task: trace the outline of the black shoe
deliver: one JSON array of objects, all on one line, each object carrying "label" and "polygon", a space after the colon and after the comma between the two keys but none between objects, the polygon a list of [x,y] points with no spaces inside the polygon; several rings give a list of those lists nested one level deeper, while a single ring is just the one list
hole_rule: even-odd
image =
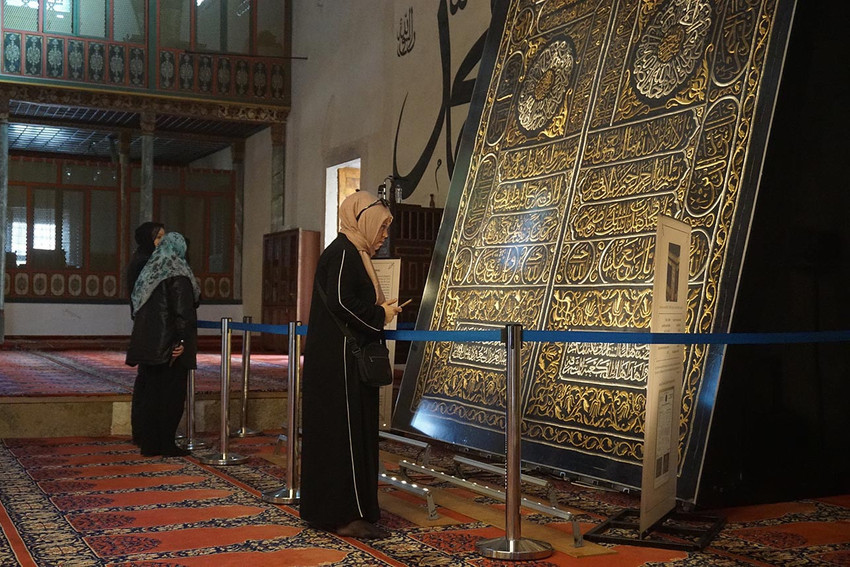
[{"label": "black shoe", "polygon": [[178,447],[175,445],[162,452],[162,455],[168,457],[178,457],[187,456],[191,455],[191,451],[189,450]]},{"label": "black shoe", "polygon": [[383,539],[389,537],[390,533],[384,529],[363,519],[359,519],[336,529],[335,534],[345,537],[352,537],[358,539]]}]

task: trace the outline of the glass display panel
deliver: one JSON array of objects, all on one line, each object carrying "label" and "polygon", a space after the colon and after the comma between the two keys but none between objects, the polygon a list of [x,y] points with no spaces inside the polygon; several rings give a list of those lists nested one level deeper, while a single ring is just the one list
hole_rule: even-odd
[{"label": "glass display panel", "polygon": [[247,0],[227,0],[227,6],[225,22],[227,43],[223,47],[223,51],[234,53],[242,53],[246,54],[250,53],[251,26],[251,2]]},{"label": "glass display panel", "polygon": [[72,0],[54,0],[45,2],[45,31],[51,33],[56,33],[71,34],[73,30],[73,19],[72,8],[73,4]]},{"label": "glass display panel", "polygon": [[145,37],[145,4],[144,0],[114,0],[113,19],[113,40],[121,42],[140,43],[144,43]]},{"label": "glass display panel", "polygon": [[33,237],[32,248],[38,250],[56,250],[57,219],[56,208],[56,191],[52,189],[38,189],[33,192]]},{"label": "glass display panel", "polygon": [[85,220],[84,193],[80,191],[72,191],[64,190],[62,194],[62,208],[61,241],[62,248],[65,252],[67,267],[82,268],[84,261],[84,226]]},{"label": "glass display panel", "polygon": [[102,38],[107,37],[107,5],[106,0],[79,0],[79,35],[89,37],[97,37]]},{"label": "glass display panel", "polygon": [[193,191],[232,191],[232,176],[230,172],[201,172],[188,170],[186,178],[186,185],[188,190]]},{"label": "glass display panel", "polygon": [[85,164],[66,164],[63,169],[62,183],[69,185],[82,185],[104,187],[117,187],[118,182],[117,169],[109,163],[91,165]]},{"label": "glass display panel", "polygon": [[155,169],[153,174],[154,180],[154,186],[155,190],[172,189],[179,189],[180,185],[180,173],[178,170],[166,169]]},{"label": "glass display panel", "polygon": [[57,163],[53,161],[34,161],[15,159],[9,159],[9,181],[16,181],[32,183],[55,183],[57,179]]},{"label": "glass display panel", "polygon": [[278,0],[256,0],[257,19],[256,54],[263,56],[285,56],[285,51],[285,2]]},{"label": "glass display panel", "polygon": [[[27,211],[27,187],[10,185],[8,189],[6,224],[5,253],[7,253],[6,268],[18,266],[25,264],[27,259],[27,230],[28,226]],[[15,264],[11,265],[9,253],[14,254]]]},{"label": "glass display panel", "polygon": [[231,269],[231,259],[233,224],[232,200],[224,197],[215,197],[211,201],[209,240],[209,273],[228,273]]},{"label": "glass display panel", "polygon": [[104,212],[104,214],[90,214],[89,250],[89,269],[99,271],[113,271],[118,269],[117,247],[117,217],[118,210],[116,193],[112,191],[94,190],[91,194],[91,210]]},{"label": "glass display panel", "polygon": [[159,43],[160,47],[177,48],[188,48],[190,44],[190,11],[195,3],[182,0],[159,0]]},{"label": "glass display panel", "polygon": [[165,224],[168,232],[176,231],[182,234],[187,240],[187,256],[194,271],[205,271],[204,260],[208,255],[205,245],[204,214],[204,200],[200,198],[175,195],[164,195],[159,198],[159,220]]},{"label": "glass display panel", "polygon": [[203,0],[197,4],[196,11],[196,46],[198,50],[205,51],[214,51],[216,52],[224,50],[222,35],[223,26],[222,9],[225,4],[220,0]]},{"label": "glass display panel", "polygon": [[[4,0],[3,28],[27,31],[38,31],[38,0]],[[7,52],[8,57],[8,47],[6,47]]]}]

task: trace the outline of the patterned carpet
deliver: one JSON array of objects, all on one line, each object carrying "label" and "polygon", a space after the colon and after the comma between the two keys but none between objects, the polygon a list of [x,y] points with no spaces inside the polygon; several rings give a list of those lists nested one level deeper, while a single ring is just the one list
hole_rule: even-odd
[{"label": "patterned carpet", "polygon": [[[382,524],[391,530],[390,538],[370,542],[344,538],[308,528],[298,518],[297,507],[271,505],[261,500],[260,493],[283,486],[282,458],[274,454],[277,435],[271,432],[262,436],[234,440],[230,450],[250,457],[246,464],[218,467],[202,465],[194,458],[144,458],[123,438],[14,439],[0,444],[0,565],[45,566],[262,566],[307,565],[472,566],[517,565],[602,567],[666,565],[675,566],[850,566],[850,496],[723,510],[727,525],[704,551],[692,553],[624,545],[596,546],[602,553],[580,558],[570,556],[570,524],[538,513],[524,515],[523,536],[545,533],[558,551],[548,559],[535,562],[501,562],[480,557],[474,549],[477,539],[504,535],[493,519],[505,514],[501,503],[432,482],[439,504],[437,521],[422,521],[422,502],[382,484]],[[553,480],[560,507],[574,509],[584,532],[621,509],[638,504],[634,495],[579,487],[564,481]],[[391,469],[402,456],[412,460],[418,455],[405,446],[382,441],[385,466]],[[448,470],[452,455],[445,450],[434,452],[432,467]]]},{"label": "patterned carpet", "polygon": [[[0,397],[37,396],[119,395],[131,393],[137,369],[124,365],[124,351],[94,350],[0,350]],[[279,354],[253,354],[250,361],[249,391],[278,392],[286,389],[288,364],[288,356]],[[196,393],[218,393],[221,385],[220,354],[204,353],[198,355],[198,368],[195,373]],[[231,389],[237,390],[242,388],[242,359],[239,353],[231,357]]]}]

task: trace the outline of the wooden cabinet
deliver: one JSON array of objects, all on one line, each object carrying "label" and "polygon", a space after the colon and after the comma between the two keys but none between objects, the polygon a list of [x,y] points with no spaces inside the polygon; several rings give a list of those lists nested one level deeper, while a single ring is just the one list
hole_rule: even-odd
[{"label": "wooden cabinet", "polygon": [[[263,241],[262,296],[262,324],[287,325],[293,321],[300,321],[303,325],[308,323],[313,281],[317,264],[321,251],[320,232],[298,229],[294,229],[264,235]],[[284,353],[288,352],[288,335],[262,333],[260,343],[264,350]]]},{"label": "wooden cabinet", "polygon": [[[413,324],[416,320],[428,275],[431,260],[443,212],[443,208],[427,207],[397,203],[392,208],[394,218],[390,228],[390,235],[385,245],[376,256],[401,258],[399,297],[399,303],[412,299],[412,303],[405,307],[398,320],[399,324]],[[396,362],[402,363],[406,361],[409,348],[409,341],[396,342]]]}]

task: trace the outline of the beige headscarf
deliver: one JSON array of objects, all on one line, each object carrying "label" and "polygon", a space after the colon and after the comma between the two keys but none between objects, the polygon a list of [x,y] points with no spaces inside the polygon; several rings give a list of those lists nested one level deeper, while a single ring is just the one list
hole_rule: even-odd
[{"label": "beige headscarf", "polygon": [[[389,209],[380,203],[374,204],[377,200],[375,196],[365,191],[357,191],[345,199],[340,205],[338,213],[340,227],[339,232],[345,235],[355,246],[359,252],[365,268],[375,288],[377,305],[383,304],[386,300],[372,264],[371,258],[380,239],[381,226],[387,218],[393,219]],[[359,220],[355,217],[362,211]]]}]

